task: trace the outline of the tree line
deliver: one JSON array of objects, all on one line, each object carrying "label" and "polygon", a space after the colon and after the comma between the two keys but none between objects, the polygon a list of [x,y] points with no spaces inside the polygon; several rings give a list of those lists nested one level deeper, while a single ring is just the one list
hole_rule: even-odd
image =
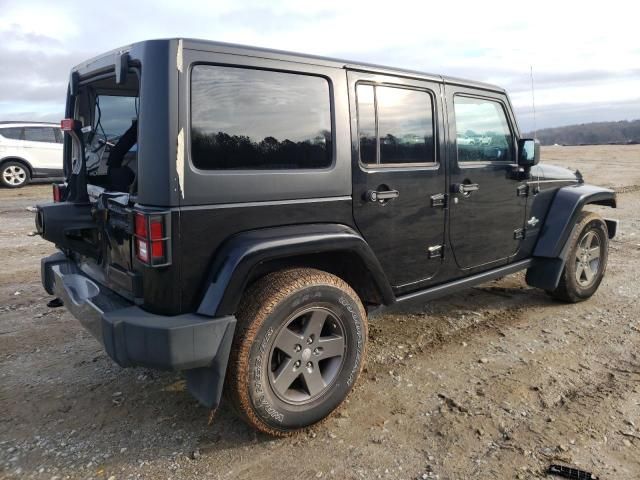
[{"label": "tree line", "polygon": [[267,168],[276,169],[299,168],[319,168],[328,166],[331,159],[331,132],[322,130],[315,137],[300,141],[280,140],[270,136],[258,141],[246,135],[231,135],[224,132],[206,133],[194,127],[191,134],[192,138],[192,156],[194,163],[198,168],[211,169],[258,169]]},{"label": "tree line", "polygon": [[[640,119],[631,121],[602,122],[590,123],[543,129],[537,131],[537,137],[540,141],[542,145],[552,145],[556,144],[565,145],[621,144],[636,144],[640,143]],[[533,137],[533,132],[525,134],[528,137]]]}]

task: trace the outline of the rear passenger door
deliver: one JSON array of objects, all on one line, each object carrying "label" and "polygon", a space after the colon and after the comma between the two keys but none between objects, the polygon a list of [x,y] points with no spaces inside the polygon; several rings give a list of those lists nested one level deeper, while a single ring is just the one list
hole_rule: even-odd
[{"label": "rear passenger door", "polygon": [[436,81],[410,79],[364,72],[348,71],[352,129],[352,162],[354,218],[358,228],[374,251],[394,288],[399,292],[416,290],[435,277],[442,263],[445,221],[444,199],[445,185],[445,168],[443,159],[441,85]]}]

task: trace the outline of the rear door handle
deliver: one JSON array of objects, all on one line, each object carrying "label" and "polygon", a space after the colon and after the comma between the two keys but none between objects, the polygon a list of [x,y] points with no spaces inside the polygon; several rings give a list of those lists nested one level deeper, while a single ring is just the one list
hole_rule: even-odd
[{"label": "rear door handle", "polygon": [[382,191],[370,190],[365,193],[365,199],[369,202],[383,202],[394,199],[399,197],[399,191],[395,190],[386,190]]},{"label": "rear door handle", "polygon": [[462,183],[458,184],[453,184],[452,187],[452,193],[468,194],[472,192],[477,191],[479,190],[479,186],[478,184],[470,183]]}]

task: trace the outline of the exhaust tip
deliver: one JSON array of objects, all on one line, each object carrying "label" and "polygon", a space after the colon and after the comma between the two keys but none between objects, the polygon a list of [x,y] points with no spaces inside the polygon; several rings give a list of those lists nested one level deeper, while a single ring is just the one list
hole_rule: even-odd
[{"label": "exhaust tip", "polygon": [[36,230],[38,234],[42,235],[44,232],[44,215],[43,211],[39,208],[38,207],[35,216],[35,220]]}]

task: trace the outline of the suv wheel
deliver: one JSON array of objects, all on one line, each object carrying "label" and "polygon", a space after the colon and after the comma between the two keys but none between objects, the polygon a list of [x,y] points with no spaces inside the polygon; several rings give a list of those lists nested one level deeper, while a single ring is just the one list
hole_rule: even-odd
[{"label": "suv wheel", "polygon": [[367,333],[367,320],[364,308],[358,296],[346,282],[331,274],[314,269],[300,268],[270,273],[247,290],[237,315],[239,329],[234,339],[228,373],[227,395],[240,415],[252,426],[271,435],[283,436],[312,425],[326,417],[343,402],[351,390],[363,366]]},{"label": "suv wheel", "polygon": [[0,168],[1,172],[0,180],[4,186],[11,188],[17,188],[25,186],[29,182],[30,178],[29,170],[23,163],[15,161],[9,161],[2,164]]},{"label": "suv wheel", "polygon": [[604,276],[608,257],[608,232],[606,224],[600,216],[594,213],[582,212],[573,236],[570,240],[569,251],[565,267],[558,286],[554,291],[550,292],[553,297],[567,302],[576,303],[587,299],[593,295],[598,288]]}]

